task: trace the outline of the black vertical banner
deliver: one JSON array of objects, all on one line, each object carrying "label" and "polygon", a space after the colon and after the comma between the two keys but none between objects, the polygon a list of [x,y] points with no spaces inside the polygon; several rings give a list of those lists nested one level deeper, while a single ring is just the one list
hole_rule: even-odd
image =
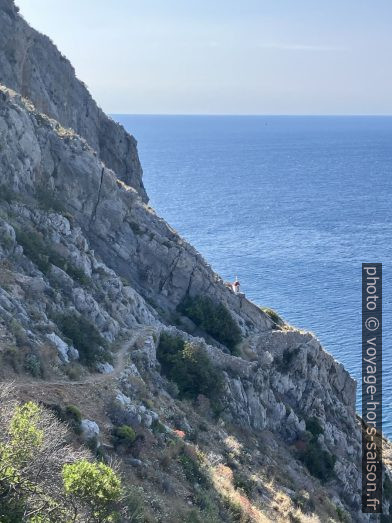
[{"label": "black vertical banner", "polygon": [[362,512],[375,514],[382,513],[382,263],[362,263],[362,417],[363,421],[362,432]]}]

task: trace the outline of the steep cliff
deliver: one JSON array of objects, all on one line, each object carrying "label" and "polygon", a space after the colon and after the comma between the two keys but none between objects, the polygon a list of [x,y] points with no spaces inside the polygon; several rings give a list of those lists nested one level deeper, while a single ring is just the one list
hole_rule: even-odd
[{"label": "steep cliff", "polygon": [[74,69],[70,63],[58,50],[49,38],[30,28],[20,15],[12,0],[0,0],[0,83],[15,90],[31,100],[40,111],[55,119],[65,127],[73,129],[91,145],[105,164],[116,172],[118,178],[136,189],[146,202],[147,198],[142,180],[142,172],[136,146],[136,140],[125,131],[121,126],[105,115],[92,98],[85,85],[76,78]]},{"label": "steep cliff", "polygon": [[[145,203],[145,194],[129,179],[141,181],[135,143],[124,131],[101,113],[83,86],[74,78],[71,66],[45,37],[37,34],[18,16],[12,1],[0,0],[0,77],[5,85],[0,88],[0,351],[2,380],[14,380],[18,397],[37,400],[57,409],[77,404],[84,419],[84,431],[97,437],[106,458],[120,457],[125,480],[138,486],[153,521],[368,521],[360,512],[360,422],[355,413],[356,383],[310,333],[301,332],[268,315],[244,297],[233,294],[200,255]],[[112,430],[126,422],[141,436],[128,454],[113,446]],[[95,125],[78,116],[87,99]],[[131,160],[116,141],[120,135],[132,145]],[[389,498],[385,498],[385,511],[389,511]],[[208,321],[200,317],[208,309]],[[386,441],[387,465],[389,447]]]}]

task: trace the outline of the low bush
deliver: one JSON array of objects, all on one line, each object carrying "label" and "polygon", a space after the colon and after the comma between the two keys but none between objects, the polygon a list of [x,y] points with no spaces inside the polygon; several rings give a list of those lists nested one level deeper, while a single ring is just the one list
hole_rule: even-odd
[{"label": "low bush", "polygon": [[334,474],[333,470],[336,461],[336,457],[321,448],[320,444],[315,439],[314,441],[309,442],[301,455],[301,459],[308,469],[311,474],[324,482],[325,482],[332,478]]},{"label": "low bush", "polygon": [[157,351],[157,357],[167,378],[177,384],[181,398],[187,398],[196,399],[199,394],[203,394],[213,400],[218,400],[222,389],[222,378],[220,374],[213,366],[205,351],[201,346],[194,343],[184,342],[181,338],[164,333],[161,336]]},{"label": "low bush", "polygon": [[64,313],[56,317],[55,321],[58,327],[66,337],[70,339],[75,347],[79,352],[79,358],[81,363],[92,368],[98,363],[102,363],[107,362],[112,363],[113,359],[111,354],[108,349],[108,345],[106,341],[100,334],[96,327],[86,319],[74,313]]},{"label": "low bush", "polygon": [[14,318],[9,322],[8,327],[10,331],[13,335],[14,336],[16,345],[20,348],[24,347],[29,346],[29,340],[26,332],[22,326],[20,322]]},{"label": "low bush", "polygon": [[78,424],[80,424],[82,420],[82,415],[80,410],[77,406],[73,405],[68,405],[65,410],[66,416],[70,419],[71,419]]},{"label": "low bush", "polygon": [[287,373],[289,370],[294,359],[298,356],[299,352],[299,348],[297,348],[293,350],[287,349],[283,352],[281,359],[277,360],[277,368],[279,372],[283,373]]},{"label": "low bush", "polygon": [[168,381],[166,388],[167,392],[173,397],[171,398],[177,398],[179,395],[179,389],[176,383],[172,381]]},{"label": "low bush", "polygon": [[295,507],[300,509],[301,511],[302,512],[306,514],[310,514],[314,512],[316,508],[315,504],[313,499],[308,492],[302,490],[298,492],[297,492],[293,498],[292,497],[292,501]]},{"label": "low bush", "polygon": [[47,211],[53,211],[62,214],[65,212],[65,208],[62,202],[57,198],[55,196],[53,192],[43,187],[38,187],[36,190],[35,195],[39,204],[41,208]]},{"label": "low bush", "polygon": [[124,503],[126,507],[126,514],[131,518],[126,520],[135,523],[139,522],[142,523],[147,523],[146,514],[145,512],[144,501],[138,488],[133,486],[128,488],[125,492],[124,499]]},{"label": "low bush", "polygon": [[8,203],[9,203],[12,201],[13,197],[12,191],[6,185],[2,184],[0,184],[0,201],[4,201]]},{"label": "low bush", "polygon": [[37,354],[32,353],[28,353],[25,358],[24,363],[24,370],[29,373],[34,377],[37,378],[42,377],[42,374],[41,361]]},{"label": "low bush", "polygon": [[44,240],[42,234],[31,228],[27,230],[16,229],[16,240],[23,248],[24,254],[38,267],[40,271],[47,275],[51,264],[55,265],[63,270],[75,281],[81,285],[87,287],[91,285],[91,279],[80,269],[68,261],[49,245]]},{"label": "low bush", "polygon": [[306,420],[306,430],[312,434],[315,439],[317,439],[319,435],[324,433],[324,430],[321,425],[319,420],[315,417],[312,417]]},{"label": "low bush", "polygon": [[228,513],[229,517],[229,521],[232,521],[240,523],[252,523],[252,519],[246,512],[238,500],[233,499],[229,496],[224,497],[224,503]]},{"label": "low bush", "polygon": [[87,287],[91,286],[91,278],[85,274],[83,270],[69,263],[64,260],[64,261],[61,266],[59,263],[58,266],[64,270],[73,280],[77,282],[82,286]]},{"label": "low bush", "polygon": [[65,372],[69,379],[73,381],[76,381],[80,379],[83,373],[82,370],[82,366],[77,362],[73,361],[65,367]]},{"label": "low bush", "polygon": [[19,373],[23,371],[24,354],[18,347],[11,345],[13,346],[8,346],[3,349],[1,353],[1,361],[0,359],[1,368],[5,368],[8,364],[12,368],[15,373]]},{"label": "low bush", "polygon": [[128,514],[128,507],[123,501],[123,490],[119,476],[114,469],[101,463],[90,462],[88,454],[79,449],[75,450],[69,443],[70,438],[66,426],[56,419],[53,413],[33,402],[19,403],[15,401],[15,392],[7,385],[0,385],[0,396],[2,403],[2,410],[0,418],[0,469],[1,473],[0,492],[0,522],[5,523],[18,523],[24,521],[32,523],[68,523],[69,521],[111,523],[122,520],[120,514]]},{"label": "low bush", "polygon": [[219,342],[227,346],[233,352],[236,346],[241,340],[241,332],[237,324],[234,320],[226,306],[221,303],[216,303],[206,296],[201,296],[193,297],[187,296],[178,307],[179,312],[187,316],[197,325]]},{"label": "low bush", "polygon": [[154,434],[165,434],[167,431],[165,427],[159,420],[160,419],[155,419],[152,423],[151,428]]},{"label": "low bush", "polygon": [[221,517],[220,510],[222,507],[219,499],[214,498],[214,491],[210,489],[199,488],[195,493],[195,501],[201,512],[201,522],[216,523],[221,522],[223,518]]},{"label": "low bush", "polygon": [[102,463],[92,463],[86,460],[82,460],[75,463],[64,465],[62,472],[64,487],[66,493],[75,497],[87,505],[96,521],[114,521],[116,512],[114,511],[115,505],[120,499],[122,494],[121,480],[113,469]]},{"label": "low bush", "polygon": [[50,265],[47,246],[42,237],[43,236],[33,229],[27,230],[16,229],[16,240],[23,248],[24,253],[39,269],[39,270],[45,274],[48,272]]},{"label": "low bush", "polygon": [[276,311],[270,308],[266,307],[260,307],[262,311],[266,313],[275,323],[279,325],[283,325],[284,323],[283,319],[282,319]]},{"label": "low bush", "polygon": [[255,486],[255,482],[244,474],[236,471],[234,471],[233,474],[233,483],[235,488],[241,490],[250,498],[256,485]]},{"label": "low bush", "polygon": [[121,425],[120,427],[116,427],[113,431],[114,440],[115,446],[120,445],[127,447],[131,447],[136,439],[136,434],[134,430],[131,426],[127,425]]},{"label": "low bush", "polygon": [[306,466],[311,474],[324,482],[325,482],[332,478],[334,474],[334,466],[336,461],[336,457],[322,448],[318,440],[319,435],[325,431],[317,417],[311,417],[306,420],[306,431],[302,439],[304,447],[300,454],[300,459]]},{"label": "low bush", "polygon": [[336,509],[336,511],[339,521],[343,523],[351,523],[352,521],[351,517],[350,516],[344,509],[339,506],[337,506]]},{"label": "low bush", "polygon": [[179,457],[179,461],[183,468],[186,477],[189,482],[193,484],[196,483],[203,487],[208,486],[210,482],[208,477],[202,468],[200,461],[197,456],[193,456],[183,451]]}]

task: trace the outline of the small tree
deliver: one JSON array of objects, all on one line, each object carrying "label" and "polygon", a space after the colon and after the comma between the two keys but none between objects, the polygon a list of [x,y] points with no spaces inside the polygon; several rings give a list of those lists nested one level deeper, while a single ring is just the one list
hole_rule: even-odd
[{"label": "small tree", "polygon": [[59,328],[65,336],[71,340],[75,347],[79,352],[79,358],[81,363],[92,368],[98,363],[113,362],[112,355],[108,349],[108,343],[100,334],[97,328],[89,321],[85,318],[73,312],[69,312],[58,315],[55,320]]},{"label": "small tree", "polygon": [[212,364],[205,350],[201,345],[191,342],[185,342],[180,338],[166,333],[162,333],[157,352],[158,361],[161,363],[163,373],[178,386],[180,397],[191,398],[195,399],[200,393],[215,401],[219,400],[223,387],[223,382],[221,374]]},{"label": "small tree", "polygon": [[194,297],[186,296],[178,306],[178,310],[190,318],[196,325],[200,327],[218,341],[228,347],[234,355],[236,352],[236,345],[242,340],[241,331],[236,322],[227,308],[223,303],[217,303],[207,296],[198,296]]},{"label": "small tree", "polygon": [[83,460],[75,463],[64,465],[62,473],[65,491],[71,495],[78,499],[90,509],[92,517],[92,521],[103,522],[116,522],[117,514],[114,509],[115,503],[120,500],[122,493],[121,480],[112,468],[102,463],[92,463],[86,460]]},{"label": "small tree", "polygon": [[[112,468],[102,463],[89,462],[91,455],[86,449],[78,450],[68,443],[70,435],[66,425],[58,420],[53,413],[33,402],[22,404],[14,399],[15,394],[11,386],[0,384],[0,523],[112,523],[124,516],[126,521],[136,521],[132,504],[123,492],[120,478]],[[78,409],[67,409],[79,419]],[[133,434],[127,429],[124,433],[131,438]],[[137,514],[142,513],[139,506]]]},{"label": "small tree", "polygon": [[0,496],[2,501],[0,512],[0,521],[9,523],[25,521],[66,521],[70,513],[67,506],[62,503],[61,485],[56,478],[59,463],[75,459],[79,454],[66,444],[66,428],[56,421],[53,416],[42,409],[36,403],[30,402],[20,405],[4,394],[4,386],[0,394],[3,400],[0,412]]}]

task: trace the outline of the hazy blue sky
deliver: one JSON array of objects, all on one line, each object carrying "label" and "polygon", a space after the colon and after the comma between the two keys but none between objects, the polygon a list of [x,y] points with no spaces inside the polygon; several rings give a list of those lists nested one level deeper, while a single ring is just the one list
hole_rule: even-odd
[{"label": "hazy blue sky", "polygon": [[124,0],[16,0],[25,18],[36,28],[49,35],[74,65],[78,76],[86,83],[101,106],[110,113],[185,113],[288,114],[392,114],[392,0]]}]

